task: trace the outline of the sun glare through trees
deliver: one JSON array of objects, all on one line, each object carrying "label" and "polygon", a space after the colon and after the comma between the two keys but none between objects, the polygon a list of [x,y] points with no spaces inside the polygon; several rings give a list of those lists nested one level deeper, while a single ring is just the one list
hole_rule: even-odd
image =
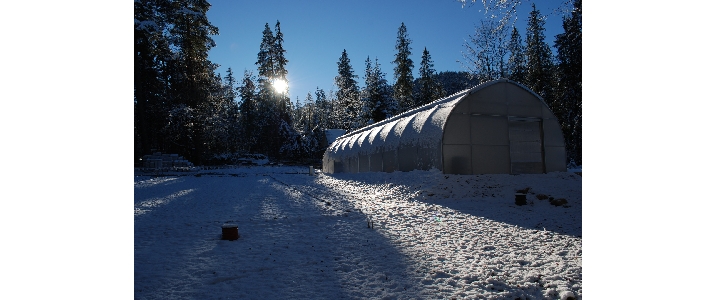
[{"label": "sun glare through trees", "polygon": [[279,79],[275,79],[273,82],[273,86],[276,92],[280,93],[287,93],[288,91],[288,84],[285,80]]}]

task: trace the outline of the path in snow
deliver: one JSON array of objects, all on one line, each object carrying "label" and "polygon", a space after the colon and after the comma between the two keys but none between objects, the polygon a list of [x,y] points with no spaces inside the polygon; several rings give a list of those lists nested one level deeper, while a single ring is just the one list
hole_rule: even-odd
[{"label": "path in snow", "polygon": [[[135,297],[140,299],[179,298],[390,298],[415,298],[436,299],[474,297],[494,299],[517,298],[531,299],[581,297],[581,178],[573,174],[460,176],[429,172],[348,174],[311,176],[287,173],[281,167],[225,170],[225,176],[135,178]],[[238,241],[220,241],[221,225],[226,222],[237,223],[241,237]],[[534,197],[538,193],[567,198],[570,207],[556,207]],[[515,189],[530,187],[529,205],[517,206],[512,202]],[[374,220],[374,229],[367,228],[367,215]]]}]

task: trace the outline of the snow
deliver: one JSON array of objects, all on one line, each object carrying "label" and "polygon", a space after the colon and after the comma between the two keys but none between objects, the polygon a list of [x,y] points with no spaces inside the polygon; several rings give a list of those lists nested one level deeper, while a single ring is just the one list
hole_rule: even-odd
[{"label": "snow", "polygon": [[177,12],[181,14],[193,15],[202,17],[205,15],[201,13],[190,9],[185,7],[184,7]]},{"label": "snow", "polygon": [[[570,172],[529,175],[445,175],[437,170],[387,173],[349,173],[308,175],[308,167],[258,167],[200,171],[179,176],[157,177],[136,174],[134,181],[135,208],[134,225],[134,294],[136,299],[232,298],[265,299],[444,299],[459,298],[512,299],[557,299],[582,298],[582,177]],[[221,240],[221,229],[224,224],[237,224],[240,238],[234,241]],[[528,188],[528,205],[517,206],[514,201],[516,190]],[[552,206],[548,200],[538,200],[539,195],[567,199],[567,206]]]},{"label": "snow", "polygon": [[144,21],[140,21],[136,19],[134,19],[135,27],[135,29],[140,30],[146,30],[148,31],[157,30],[159,27],[156,22],[149,20]]}]

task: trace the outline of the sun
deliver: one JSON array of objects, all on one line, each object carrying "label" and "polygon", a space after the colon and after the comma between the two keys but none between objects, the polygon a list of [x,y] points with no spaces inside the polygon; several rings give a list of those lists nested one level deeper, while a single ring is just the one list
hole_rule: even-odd
[{"label": "sun", "polygon": [[281,93],[286,93],[288,89],[288,84],[286,80],[279,79],[275,79],[273,82],[273,85],[276,92]]}]

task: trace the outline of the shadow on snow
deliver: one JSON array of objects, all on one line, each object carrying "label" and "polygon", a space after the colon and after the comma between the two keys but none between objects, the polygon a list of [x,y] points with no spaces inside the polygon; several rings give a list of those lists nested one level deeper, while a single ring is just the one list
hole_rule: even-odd
[{"label": "shadow on snow", "polygon": [[[240,177],[185,177],[178,180],[166,180],[152,184],[148,182],[135,183],[134,259],[135,275],[135,299],[195,298],[241,298],[256,299],[325,298],[366,298],[390,295],[419,295],[421,288],[411,277],[406,258],[382,235],[366,227],[365,217],[340,199],[323,200],[315,198],[275,179],[261,174],[250,174]],[[230,222],[238,225],[240,239],[235,241],[221,240],[221,225]]]}]

